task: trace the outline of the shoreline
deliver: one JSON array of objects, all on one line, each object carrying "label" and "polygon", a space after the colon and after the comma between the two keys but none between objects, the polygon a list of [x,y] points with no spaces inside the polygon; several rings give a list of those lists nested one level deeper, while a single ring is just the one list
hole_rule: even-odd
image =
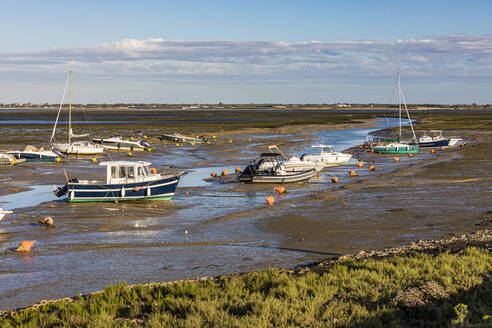
[{"label": "shoreline", "polygon": [[[492,253],[492,230],[486,229],[482,229],[446,239],[426,240],[421,240],[404,245],[379,249],[370,249],[351,254],[330,257],[318,262],[297,265],[292,268],[281,268],[278,270],[289,274],[300,275],[310,272],[321,273],[328,271],[332,265],[352,260],[359,261],[370,259],[380,260],[398,256],[406,256],[418,253],[424,253],[434,255],[448,252],[452,254],[458,253],[469,247],[482,248]],[[0,311],[0,317],[6,319],[28,310],[33,310],[48,305],[61,302],[66,303],[77,301],[82,297],[86,299],[104,292],[104,289],[86,294],[78,294],[73,296],[50,300],[42,300],[37,303],[24,307],[13,309]],[[266,270],[254,270],[238,273],[226,274],[210,277],[199,277],[195,279],[184,279],[160,282],[151,282],[143,284],[126,285],[129,288],[163,286],[167,286],[183,282],[193,282],[216,281],[224,280],[249,274],[261,272]]]}]

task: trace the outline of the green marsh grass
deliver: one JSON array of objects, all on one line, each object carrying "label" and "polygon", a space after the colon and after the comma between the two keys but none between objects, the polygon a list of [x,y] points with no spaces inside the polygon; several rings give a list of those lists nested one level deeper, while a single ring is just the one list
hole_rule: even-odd
[{"label": "green marsh grass", "polygon": [[9,318],[0,319],[0,327],[271,327],[463,327],[471,324],[475,327],[492,327],[492,256],[488,250],[479,248],[468,248],[458,254],[441,253],[435,256],[421,253],[380,259],[350,260],[332,263],[322,274],[311,271],[298,274],[272,269],[221,278],[195,281],[130,286],[120,283],[105,288],[103,292],[85,296],[77,296],[72,302],[60,301],[17,312]]}]

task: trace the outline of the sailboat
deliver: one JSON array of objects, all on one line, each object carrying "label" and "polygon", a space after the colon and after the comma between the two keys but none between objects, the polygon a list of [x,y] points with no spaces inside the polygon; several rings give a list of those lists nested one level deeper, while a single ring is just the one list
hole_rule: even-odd
[{"label": "sailboat", "polygon": [[68,80],[69,82],[69,103],[68,142],[66,143],[53,143],[54,138],[59,117],[63,102],[63,98],[65,97],[66,87],[63,96],[54,126],[50,142],[53,149],[54,150],[67,154],[88,155],[95,155],[104,153],[105,148],[98,144],[95,144],[89,141],[72,141],[72,138],[85,137],[90,134],[75,135],[72,130],[71,123],[71,104],[72,82],[72,71],[70,71]]},{"label": "sailboat", "polygon": [[[400,74],[397,72],[398,97],[399,113],[399,133],[398,138],[392,139],[384,139],[377,142],[370,147],[377,153],[396,154],[414,154],[418,153],[419,149],[418,142],[415,133],[402,90],[400,84]],[[413,134],[413,138],[414,144],[402,143],[402,101],[408,118],[411,129]]]}]

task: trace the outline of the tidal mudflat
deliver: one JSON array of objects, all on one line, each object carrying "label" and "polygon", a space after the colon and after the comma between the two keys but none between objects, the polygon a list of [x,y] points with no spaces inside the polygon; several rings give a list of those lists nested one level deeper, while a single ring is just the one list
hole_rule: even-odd
[{"label": "tidal mudflat", "polygon": [[[422,127],[447,128],[469,140],[468,146],[433,153],[425,152],[412,158],[403,158],[397,163],[389,156],[376,155],[353,147],[362,143],[366,134],[394,124],[380,113],[342,113],[305,111],[285,112],[274,111],[213,112],[151,111],[141,113],[119,112],[117,119],[105,112],[88,112],[91,132],[96,136],[129,135],[139,130],[146,134],[155,147],[153,152],[134,153],[133,159],[149,160],[158,169],[183,169],[188,171],[171,202],[155,202],[70,204],[53,199],[50,188],[64,181],[63,170],[72,175],[87,175],[99,168],[88,158],[69,158],[60,163],[25,163],[12,167],[0,167],[2,207],[17,210],[0,222],[0,309],[4,310],[34,303],[44,299],[52,299],[95,291],[122,280],[130,284],[191,278],[277,267],[287,267],[370,248],[381,248],[423,239],[433,239],[456,235],[489,226],[491,221],[490,195],[491,181],[487,173],[491,163],[491,129],[489,113],[449,120],[451,114],[422,115]],[[299,154],[321,139],[341,151],[347,148],[366,163],[364,167],[356,169],[355,164],[328,169],[308,183],[287,186],[288,194],[276,196],[276,205],[267,207],[264,197],[274,194],[273,187],[202,181],[210,173],[245,165],[271,144],[276,144],[288,154]],[[1,150],[16,149],[26,144],[45,145],[50,135],[52,113],[29,112],[15,113],[0,113]],[[216,136],[210,144],[192,146],[161,142],[156,137],[162,133],[177,132]],[[22,239],[38,241],[32,251],[25,256],[10,252]],[[44,228],[36,221],[50,215],[55,221],[55,228]],[[89,129],[80,112],[78,129]],[[113,153],[112,159],[128,158],[127,153]],[[341,178],[337,185],[329,183],[333,174]],[[346,172],[357,169],[359,176],[350,178]],[[373,173],[366,168],[371,164],[377,168]]]}]

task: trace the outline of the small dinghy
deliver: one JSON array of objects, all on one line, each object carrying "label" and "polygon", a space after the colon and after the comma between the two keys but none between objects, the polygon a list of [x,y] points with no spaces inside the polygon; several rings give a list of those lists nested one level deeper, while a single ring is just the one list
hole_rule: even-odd
[{"label": "small dinghy", "polygon": [[185,136],[184,135],[177,133],[173,133],[175,134],[162,134],[161,136],[161,140],[166,140],[175,142],[186,143],[206,143],[209,139],[204,136],[193,137]]},{"label": "small dinghy", "polygon": [[152,149],[150,143],[144,140],[135,141],[131,140],[126,140],[119,136],[115,136],[111,138],[93,138],[91,142],[102,145],[105,148],[109,150],[130,151],[141,151],[148,150]]},{"label": "small dinghy", "polygon": [[273,184],[278,183],[289,183],[300,182],[308,180],[316,174],[316,170],[314,168],[301,171],[287,171],[279,153],[262,153],[260,159],[249,163],[249,164],[241,173],[238,177],[239,182],[254,183],[269,183]]},{"label": "small dinghy", "polygon": [[0,165],[16,165],[14,164],[25,162],[25,159],[17,159],[14,155],[6,153],[0,153]]},{"label": "small dinghy", "polygon": [[14,213],[12,212],[14,211],[4,210],[1,208],[0,209],[0,220],[2,220],[6,214]]},{"label": "small dinghy", "polygon": [[112,201],[135,200],[144,200],[148,199],[161,200],[170,200],[173,196],[180,178],[186,172],[181,172],[177,174],[158,174],[155,169],[150,168],[151,163],[143,161],[112,161],[108,162],[102,162],[98,164],[105,167],[106,175],[106,181],[94,180],[80,180],[76,178],[69,179],[66,174],[67,181],[65,185],[57,188],[54,192],[57,197],[61,197],[68,193],[68,202]]}]

